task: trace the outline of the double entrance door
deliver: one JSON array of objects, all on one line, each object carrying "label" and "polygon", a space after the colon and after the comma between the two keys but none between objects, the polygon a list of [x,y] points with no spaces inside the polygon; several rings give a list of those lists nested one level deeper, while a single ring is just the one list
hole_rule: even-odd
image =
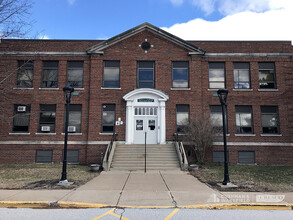
[{"label": "double entrance door", "polygon": [[157,144],[158,142],[157,134],[158,134],[157,112],[157,108],[149,107],[145,107],[143,108],[135,108],[134,125],[134,144],[144,144],[145,142],[145,134],[146,136],[146,143],[149,144]]}]

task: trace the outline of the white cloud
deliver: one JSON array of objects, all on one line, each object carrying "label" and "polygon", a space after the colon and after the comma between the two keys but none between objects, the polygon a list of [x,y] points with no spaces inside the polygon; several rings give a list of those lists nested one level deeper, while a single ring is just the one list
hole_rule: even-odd
[{"label": "white cloud", "polygon": [[[165,30],[173,34],[186,40],[289,40],[293,41],[293,29],[288,26],[293,19],[293,7],[281,4],[283,0],[278,0],[279,2],[272,0],[270,6],[272,8],[279,8],[263,12],[256,12],[246,11],[227,16],[220,20],[212,22],[201,19],[196,19],[186,22],[187,23],[176,24],[168,28],[162,28]],[[272,6],[274,2],[275,6]]]},{"label": "white cloud", "polygon": [[204,11],[206,15],[208,15],[214,12],[215,8],[215,6],[216,0],[192,0],[192,4],[195,6],[199,7],[202,11]]},{"label": "white cloud", "polygon": [[42,34],[38,36],[38,39],[47,40],[45,39],[50,39],[50,37],[48,35]]},{"label": "white cloud", "polygon": [[178,6],[182,5],[183,1],[184,0],[170,0],[173,5]]},{"label": "white cloud", "polygon": [[67,1],[69,5],[73,5],[74,4],[76,0],[67,0]]}]

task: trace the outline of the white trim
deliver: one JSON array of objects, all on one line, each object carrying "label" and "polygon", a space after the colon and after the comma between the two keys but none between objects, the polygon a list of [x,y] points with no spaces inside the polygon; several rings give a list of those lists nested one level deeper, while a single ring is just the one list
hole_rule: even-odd
[{"label": "white trim", "polygon": [[263,92],[277,92],[280,90],[276,89],[258,89],[258,91]]},{"label": "white trim", "polygon": [[82,91],[86,89],[83,88],[74,88],[74,91]]},{"label": "white trim", "polygon": [[16,133],[9,133],[9,135],[30,135],[30,133],[18,133],[14,132]]},{"label": "white trim", "polygon": [[14,51],[10,51],[8,52],[0,52],[0,55],[4,55],[19,56],[87,56],[89,55],[85,52],[41,52],[43,51],[37,52],[32,52]]},{"label": "white trim", "polygon": [[171,90],[175,90],[177,91],[180,90],[178,91],[182,90],[184,91],[185,90],[191,90],[191,88],[171,88]]},{"label": "white trim", "polygon": [[[0,145],[9,145],[7,144],[14,145],[63,145],[64,143],[64,141],[0,141]],[[68,141],[68,144],[77,145],[106,145],[110,143],[110,141]]]},{"label": "white trim", "polygon": [[248,136],[246,137],[252,136],[256,136],[256,134],[235,134],[235,136],[240,136],[238,137],[243,136]]},{"label": "white trim", "polygon": [[34,133],[37,135],[56,135],[56,133]]},{"label": "white trim", "polygon": [[[270,142],[227,142],[227,145],[232,146],[292,146],[293,148],[293,143],[286,143]],[[214,142],[213,145],[223,145],[223,142]]]},{"label": "white trim", "polygon": [[33,88],[22,88],[18,87],[20,88],[17,87],[12,89],[15,90],[33,90],[35,88],[31,87]]},{"label": "white trim", "polygon": [[39,88],[39,90],[54,90],[52,91],[56,90],[56,91],[60,89],[58,88]]},{"label": "white trim", "polygon": [[99,135],[112,136],[113,135],[113,131],[112,133],[108,132],[110,133],[101,133],[100,131]]},{"label": "white trim", "polygon": [[233,89],[233,91],[235,91],[248,92],[253,91],[253,89]]},{"label": "white trim", "polygon": [[268,137],[280,137],[283,135],[281,134],[262,134],[259,136]]},{"label": "white trim", "polygon": [[107,87],[101,87],[102,90],[121,90],[121,88]]},{"label": "white trim", "polygon": [[[82,135],[82,133],[69,133],[68,131],[68,135],[74,135],[72,136],[77,135]],[[65,133],[61,133],[61,135],[65,135]]]},{"label": "white trim", "polygon": [[205,55],[203,56],[210,57],[215,57],[220,58],[227,57],[292,57],[293,55],[293,53],[205,53]]}]

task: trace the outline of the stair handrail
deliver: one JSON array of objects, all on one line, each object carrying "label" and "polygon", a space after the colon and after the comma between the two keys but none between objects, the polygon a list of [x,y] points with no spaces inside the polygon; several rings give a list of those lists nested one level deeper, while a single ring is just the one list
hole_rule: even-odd
[{"label": "stair handrail", "polygon": [[183,142],[179,141],[178,133],[177,132],[173,135],[175,136],[174,140],[177,153],[178,156],[181,169],[182,170],[187,170],[188,168],[188,162],[185,151],[184,147]]},{"label": "stair handrail", "polygon": [[116,146],[116,142],[118,134],[115,131],[115,127],[114,125],[113,133],[110,141],[107,147],[104,159],[103,160],[103,168],[105,171],[109,171],[110,169],[110,167],[114,153]]}]

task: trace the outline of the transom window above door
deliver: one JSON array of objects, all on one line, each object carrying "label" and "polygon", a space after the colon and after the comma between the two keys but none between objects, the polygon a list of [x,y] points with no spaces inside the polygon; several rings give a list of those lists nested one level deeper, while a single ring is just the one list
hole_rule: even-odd
[{"label": "transom window above door", "polygon": [[155,107],[139,107],[135,108],[135,115],[152,115],[156,116],[157,114],[157,108]]},{"label": "transom window above door", "polygon": [[138,88],[154,88],[155,85],[154,80],[154,62],[152,61],[142,61],[138,62],[138,69],[137,84]]}]

